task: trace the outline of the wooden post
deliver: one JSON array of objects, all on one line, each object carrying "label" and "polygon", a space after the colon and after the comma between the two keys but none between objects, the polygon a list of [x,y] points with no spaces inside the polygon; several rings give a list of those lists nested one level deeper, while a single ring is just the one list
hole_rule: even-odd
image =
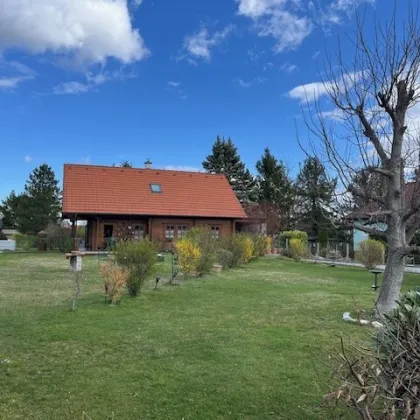
[{"label": "wooden post", "polygon": [[318,241],[316,244],[316,256],[318,259],[319,255],[320,248],[320,244]]},{"label": "wooden post", "polygon": [[346,259],[349,259],[349,245],[350,244],[346,243]]},{"label": "wooden post", "polygon": [[98,217],[96,220],[96,251],[100,250],[99,249],[100,241],[100,220]]},{"label": "wooden post", "polygon": [[74,250],[78,250],[78,247],[76,242],[77,226],[77,215],[75,215],[75,216],[72,220],[71,237],[73,241],[73,245],[72,249]]},{"label": "wooden post", "polygon": [[153,218],[149,217],[148,222],[148,235],[149,239],[152,239],[152,219]]}]

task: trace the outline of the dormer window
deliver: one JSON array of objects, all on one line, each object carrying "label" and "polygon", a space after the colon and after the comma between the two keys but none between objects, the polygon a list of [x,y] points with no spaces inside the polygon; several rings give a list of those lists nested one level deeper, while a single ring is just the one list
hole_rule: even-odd
[{"label": "dormer window", "polygon": [[150,189],[152,193],[162,193],[162,189],[161,184],[151,183],[150,185]]}]

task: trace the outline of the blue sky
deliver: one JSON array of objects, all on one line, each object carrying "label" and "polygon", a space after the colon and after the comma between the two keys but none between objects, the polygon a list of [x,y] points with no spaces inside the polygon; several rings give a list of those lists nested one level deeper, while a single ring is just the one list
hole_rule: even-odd
[{"label": "blue sky", "polygon": [[[369,18],[379,11],[375,0],[216,0],[208,1],[186,0],[71,0],[1,0],[0,30],[0,131],[2,164],[0,168],[0,198],[4,198],[11,190],[21,191],[30,171],[43,162],[50,164],[61,180],[63,163],[113,164],[125,159],[140,167],[150,157],[155,167],[200,168],[217,134],[232,137],[249,169],[253,170],[266,145],[295,172],[304,155],[297,145],[295,123],[305,133],[299,102],[310,82],[309,91],[319,96],[320,69],[327,53],[335,53],[338,35],[344,36],[353,28],[355,9],[364,10]],[[391,8],[394,2],[381,0],[381,14]]]}]

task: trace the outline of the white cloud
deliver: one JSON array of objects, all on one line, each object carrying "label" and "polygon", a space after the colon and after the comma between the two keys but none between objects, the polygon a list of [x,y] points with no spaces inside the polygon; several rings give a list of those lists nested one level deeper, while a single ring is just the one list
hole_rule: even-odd
[{"label": "white cloud", "polygon": [[316,51],[312,56],[312,59],[315,60],[319,57],[320,53],[320,51]]},{"label": "white cloud", "polygon": [[[297,99],[301,101],[310,102],[318,100],[321,97],[327,95],[330,90],[336,85],[331,81],[327,81],[323,82],[315,82],[302,85],[295,87],[287,93],[290,98]],[[337,79],[336,83],[339,88],[343,89],[346,87],[351,87],[355,83],[363,78],[363,72],[357,72],[355,73],[349,73]]]},{"label": "white cloud", "polygon": [[243,87],[244,88],[248,88],[253,86],[262,84],[266,82],[267,80],[266,78],[258,77],[255,78],[249,81],[244,81],[243,79],[239,78],[235,79],[234,81],[239,84],[239,86]]},{"label": "white cloud", "polygon": [[137,8],[141,6],[143,2],[143,0],[132,0],[131,3],[134,8]]},{"label": "white cloud", "polygon": [[164,170],[185,171],[188,172],[200,172],[204,171],[200,168],[191,166],[173,165],[168,165],[163,167]]},{"label": "white cloud", "polygon": [[27,155],[24,157],[24,161],[27,163],[28,163],[32,161],[32,157],[29,155]]},{"label": "white cloud", "polygon": [[274,67],[274,63],[270,62],[268,62],[264,64],[263,67],[263,71],[267,71],[272,69]]},{"label": "white cloud", "polygon": [[131,63],[145,58],[149,53],[138,30],[133,28],[126,0],[2,0],[0,18],[0,52],[12,48],[18,48],[34,54],[41,54],[49,52],[69,57],[79,65],[89,65],[95,63],[104,63],[108,57],[112,57],[124,63]]},{"label": "white cloud", "polygon": [[341,23],[343,15],[349,15],[362,3],[374,4],[375,0],[333,0],[322,9],[317,10],[313,2],[309,1],[304,3],[300,0],[236,0],[238,7],[238,14],[252,19],[255,28],[259,36],[269,36],[275,40],[274,51],[279,54],[284,51],[297,49],[318,25],[322,26]]},{"label": "white cloud", "polygon": [[[197,33],[185,37],[183,46],[183,50],[186,52],[187,56],[181,55],[180,59],[193,57],[197,59],[201,59],[205,61],[211,61],[211,50],[215,47],[219,45],[231,34],[234,29],[234,25],[227,25],[223,30],[215,32],[212,35],[207,28],[203,26]],[[194,64],[196,64],[195,60],[193,58]]]},{"label": "white cloud", "polygon": [[34,78],[33,76],[20,76],[16,77],[10,77],[0,78],[0,89],[13,89],[17,87],[22,82],[30,80]]},{"label": "white cloud", "polygon": [[69,82],[66,82],[58,85],[54,87],[53,92],[53,93],[57,95],[76,94],[81,94],[86,93],[91,89],[91,85],[73,81]]},{"label": "white cloud", "polygon": [[16,61],[12,61],[0,60],[0,73],[3,76],[0,76],[0,89],[9,90],[16,88],[20,83],[34,79],[36,76],[36,72],[31,69],[27,66],[22,63]]},{"label": "white cloud", "polygon": [[286,73],[291,73],[295,72],[298,68],[298,66],[289,62],[290,61],[286,61],[280,68],[280,70]]},{"label": "white cloud", "polygon": [[80,162],[83,164],[86,164],[87,165],[91,163],[91,158],[90,156],[86,156],[86,157],[81,158]]},{"label": "white cloud", "polygon": [[177,88],[181,85],[181,83],[176,81],[169,81],[168,84],[170,87]]},{"label": "white cloud", "polygon": [[132,73],[125,74],[122,70],[117,70],[112,72],[102,71],[96,74],[92,72],[87,72],[85,75],[86,81],[82,82],[78,81],[73,81],[62,83],[58,85],[53,88],[53,93],[58,95],[69,94],[81,94],[86,93],[93,90],[98,86],[111,81],[118,81],[125,80],[136,76]]},{"label": "white cloud", "polygon": [[306,101],[310,102],[316,100],[320,97],[328,93],[328,88],[326,84],[322,82],[316,82],[298,86],[294,88],[288,92],[288,96],[294,99],[298,99],[302,101]]}]

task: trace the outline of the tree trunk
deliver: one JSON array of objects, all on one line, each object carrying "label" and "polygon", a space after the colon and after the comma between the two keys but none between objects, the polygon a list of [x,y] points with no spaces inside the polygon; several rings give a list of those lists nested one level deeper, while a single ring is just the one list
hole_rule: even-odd
[{"label": "tree trunk", "polygon": [[403,279],[406,260],[405,255],[403,251],[403,247],[394,247],[390,246],[388,250],[388,257],[383,279],[378,299],[376,303],[378,314],[381,317],[389,312],[396,307],[396,301],[398,300]]}]

